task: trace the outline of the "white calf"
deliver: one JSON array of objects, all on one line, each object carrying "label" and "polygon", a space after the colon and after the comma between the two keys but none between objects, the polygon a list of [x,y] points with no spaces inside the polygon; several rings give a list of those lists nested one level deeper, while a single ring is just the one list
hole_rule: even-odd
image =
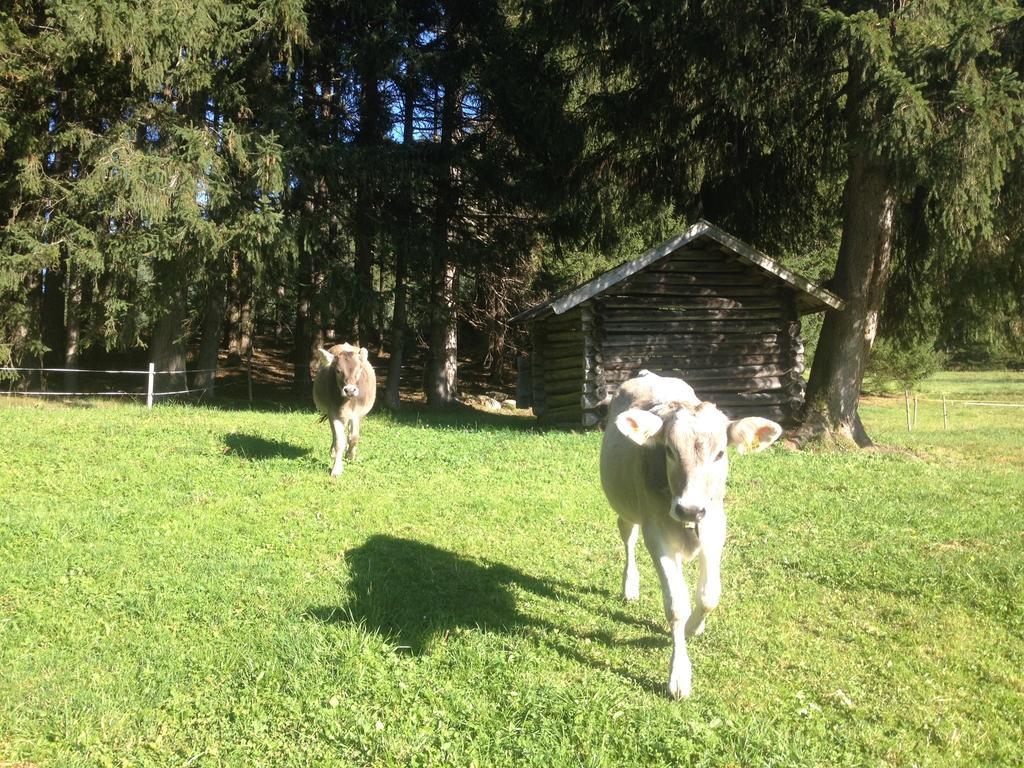
[{"label": "white calf", "polygon": [[[726,536],[724,497],[728,468],[727,445],[734,445],[741,453],[767,449],[783,431],[777,423],[755,416],[731,422],[717,407],[696,397],[692,388],[681,380],[644,373],[622,385],[609,407],[609,426],[604,435],[601,454],[601,481],[607,499],[619,517],[618,524],[627,555],[623,578],[623,597],[630,602],[639,596],[639,575],[634,552],[640,531],[659,573],[666,616],[672,631],[673,648],[668,685],[670,695],[677,699],[690,695],[692,674],[685,639],[703,632],[706,615],[718,605],[721,592],[720,564]],[[692,612],[681,563],[699,555],[699,580],[696,592],[696,606]]]}]

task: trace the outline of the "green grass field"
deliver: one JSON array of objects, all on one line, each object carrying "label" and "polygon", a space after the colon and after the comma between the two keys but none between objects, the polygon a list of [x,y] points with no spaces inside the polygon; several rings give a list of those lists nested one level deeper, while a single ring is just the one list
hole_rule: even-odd
[{"label": "green grass field", "polygon": [[[901,399],[870,399],[861,409],[872,436],[897,450],[837,453],[773,451],[732,459],[722,606],[691,646],[695,695],[677,704],[664,695],[670,648],[652,565],[644,556],[640,604],[627,606],[618,599],[622,546],[597,481],[598,433],[534,432],[530,419],[477,415],[439,417],[375,415],[364,424],[363,454],[338,483],[328,479],[329,430],[308,411],[253,411],[162,405],[149,412],[137,405],[0,403],[0,766],[567,766],[1022,765],[1024,754],[1024,410],[950,406],[952,430],[943,430],[941,405],[921,402],[917,430],[908,434]],[[1002,374],[1009,384],[946,374],[927,392],[1024,400],[1024,377]]]},{"label": "green grass field", "polygon": [[1004,371],[993,371],[989,372],[939,372],[922,383],[919,390],[923,396],[940,397],[944,394],[948,397],[967,397],[971,398],[1015,401],[1020,402],[1024,397],[1024,372]]}]

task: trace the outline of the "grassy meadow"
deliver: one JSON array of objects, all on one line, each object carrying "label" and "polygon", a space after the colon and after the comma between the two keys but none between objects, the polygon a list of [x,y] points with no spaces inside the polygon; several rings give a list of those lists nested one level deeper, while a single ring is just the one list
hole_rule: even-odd
[{"label": "grassy meadow", "polygon": [[[640,603],[626,607],[618,598],[622,548],[596,476],[600,434],[536,430],[528,417],[374,413],[365,423],[360,457],[336,483],[328,477],[329,430],[309,410],[237,409],[165,404],[148,411],[136,404],[0,402],[0,766],[545,766],[704,765],[711,766],[1022,765],[1024,754],[1024,409],[949,405],[950,430],[943,430],[942,403],[921,401],[916,430],[907,433],[903,398],[865,400],[861,410],[869,431],[887,449],[853,452],[785,451],[732,457],[722,605],[691,645],[695,695],[676,703],[664,695],[670,651],[654,569],[644,556]],[[1024,402],[1024,374],[942,374],[922,388],[922,396]]]}]

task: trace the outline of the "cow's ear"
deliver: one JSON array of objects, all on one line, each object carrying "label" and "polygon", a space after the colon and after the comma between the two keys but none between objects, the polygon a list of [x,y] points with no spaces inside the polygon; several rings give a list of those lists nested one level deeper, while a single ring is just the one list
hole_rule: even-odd
[{"label": "cow's ear", "polygon": [[644,446],[661,430],[663,423],[662,418],[646,410],[632,408],[618,415],[615,421],[616,428],[625,436],[638,445]]},{"label": "cow's ear", "polygon": [[764,450],[772,445],[782,435],[782,427],[774,421],[758,417],[749,417],[730,422],[728,429],[728,444],[735,446],[740,453],[757,452]]},{"label": "cow's ear", "polygon": [[359,353],[359,359],[363,362],[368,362],[368,348],[360,348]]},{"label": "cow's ear", "polygon": [[317,359],[321,367],[328,367],[334,362],[334,356],[329,352],[322,348],[318,348],[316,353]]}]

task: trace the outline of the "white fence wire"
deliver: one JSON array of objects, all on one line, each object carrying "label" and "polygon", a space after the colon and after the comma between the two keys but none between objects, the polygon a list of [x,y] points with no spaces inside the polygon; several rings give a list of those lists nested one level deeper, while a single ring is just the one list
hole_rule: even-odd
[{"label": "white fence wire", "polygon": [[[253,400],[251,356],[246,367],[230,367],[157,371],[151,362],[146,370],[116,369],[112,370],[0,366],[0,372],[35,373],[75,373],[115,375],[133,375],[146,376],[146,391],[97,391],[91,392],[0,390],[0,395],[35,397],[147,397],[147,408],[152,408],[154,398],[180,395],[210,393],[214,388],[214,381],[217,373],[234,372],[245,372],[248,386],[248,400]],[[1024,408],[1024,403],[1008,402],[998,402],[922,397],[905,392],[908,432],[916,427],[918,402],[942,403],[944,427],[948,429],[948,405],[959,405],[969,407]],[[202,373],[213,373],[209,386],[166,391],[155,391],[155,376],[170,375],[183,375],[187,376]]]},{"label": "white fence wire", "polygon": [[912,432],[916,428],[918,416],[918,402],[935,403],[942,403],[943,429],[948,431],[950,424],[948,405],[958,405],[966,407],[987,407],[1017,409],[1024,408],[1024,403],[1012,402],[995,402],[972,400],[951,399],[944,396],[940,398],[932,398],[913,395],[908,390],[904,392],[905,400],[907,431]]},{"label": "white fence wire", "polygon": [[[252,400],[251,366],[198,369],[163,370],[157,371],[151,362],[146,370],[110,370],[88,369],[0,366],[0,372],[27,373],[60,373],[122,375],[137,375],[146,377],[146,391],[128,391],[124,390],[110,391],[76,392],[44,390],[36,391],[14,390],[0,391],[0,395],[34,397],[146,397],[147,401],[147,408],[152,408],[155,398],[189,394],[209,393],[213,390],[215,377],[218,372],[245,372],[247,376],[249,400]],[[155,377],[164,375],[185,375],[187,388],[168,391],[155,391]],[[214,375],[208,386],[191,388],[187,387],[187,376],[202,373],[210,373]]]}]

